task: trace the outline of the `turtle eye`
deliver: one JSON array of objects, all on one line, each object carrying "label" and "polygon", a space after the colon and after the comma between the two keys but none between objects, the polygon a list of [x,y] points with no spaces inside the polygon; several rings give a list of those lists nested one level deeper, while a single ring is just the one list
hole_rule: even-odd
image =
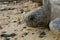
[{"label": "turtle eye", "polygon": [[31,17],[30,20],[33,21],[34,19],[34,17]]},{"label": "turtle eye", "polygon": [[35,15],[30,16],[30,19],[28,19],[32,21],[35,20]]}]

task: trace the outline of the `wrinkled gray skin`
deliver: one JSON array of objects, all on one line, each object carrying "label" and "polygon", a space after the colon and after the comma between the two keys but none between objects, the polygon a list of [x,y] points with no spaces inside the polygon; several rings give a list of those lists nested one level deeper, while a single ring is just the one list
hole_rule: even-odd
[{"label": "wrinkled gray skin", "polygon": [[43,6],[35,9],[29,12],[25,15],[24,23],[28,26],[34,27],[41,26],[41,27],[45,26],[49,23],[50,17],[50,11],[51,13],[50,8],[50,4],[48,0],[43,0]]},{"label": "wrinkled gray skin", "polygon": [[52,31],[56,33],[60,33],[60,18],[58,18],[54,19],[54,20],[50,22],[49,26],[51,30]]}]

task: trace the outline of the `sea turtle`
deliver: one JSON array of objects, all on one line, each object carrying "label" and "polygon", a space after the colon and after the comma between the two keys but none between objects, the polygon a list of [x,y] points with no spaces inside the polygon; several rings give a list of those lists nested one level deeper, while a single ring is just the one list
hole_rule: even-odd
[{"label": "sea turtle", "polygon": [[51,31],[52,32],[57,35],[57,40],[59,40],[60,32],[60,18],[55,18],[57,19],[52,20],[49,25],[49,27]]},{"label": "sea turtle", "polygon": [[47,25],[49,23],[50,19],[50,15],[51,9],[49,0],[43,0],[42,3],[43,1],[43,6],[37,8],[29,12],[25,15],[24,22],[27,26],[34,27],[43,27]]}]

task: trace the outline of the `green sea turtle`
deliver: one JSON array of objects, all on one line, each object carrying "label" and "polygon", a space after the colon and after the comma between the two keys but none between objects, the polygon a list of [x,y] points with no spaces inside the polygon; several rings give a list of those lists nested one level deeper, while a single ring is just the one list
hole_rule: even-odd
[{"label": "green sea turtle", "polygon": [[50,15],[51,9],[49,0],[43,0],[42,3],[43,1],[43,6],[40,7],[33,10],[29,12],[25,15],[24,23],[28,26],[33,27],[40,27],[38,26],[42,27],[48,25],[48,24],[50,20]]}]

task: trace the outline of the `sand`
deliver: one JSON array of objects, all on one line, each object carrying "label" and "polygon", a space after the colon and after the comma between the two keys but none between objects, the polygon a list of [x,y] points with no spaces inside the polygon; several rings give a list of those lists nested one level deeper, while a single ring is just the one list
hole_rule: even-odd
[{"label": "sand", "polygon": [[[4,6],[3,4],[2,8],[16,8],[13,10],[8,10],[0,11],[0,40],[5,40],[5,37],[1,37],[1,34],[3,34],[3,32],[7,32],[5,33],[8,34],[15,33],[17,35],[13,37],[7,37],[10,38],[10,40],[56,40],[57,36],[56,38],[55,34],[51,33],[51,31],[50,31],[46,28],[43,29],[38,27],[39,28],[35,28],[26,26],[22,23],[24,19],[24,15],[28,13],[27,12],[31,11],[36,8],[39,7],[38,4],[39,3],[27,2],[26,3],[14,5],[6,5]],[[46,34],[42,36],[44,37],[40,37],[40,33],[42,33],[39,31],[44,31],[45,33]],[[24,12],[22,13],[21,14],[20,9],[24,9]],[[28,6],[28,7],[27,8],[27,6]]]}]

